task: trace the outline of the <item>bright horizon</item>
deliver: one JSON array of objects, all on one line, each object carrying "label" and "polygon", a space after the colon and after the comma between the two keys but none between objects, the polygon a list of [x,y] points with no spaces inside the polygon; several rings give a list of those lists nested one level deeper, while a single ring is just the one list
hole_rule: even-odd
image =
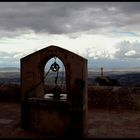
[{"label": "bright horizon", "polygon": [[20,59],[25,56],[36,51],[51,45],[55,45],[66,49],[78,54],[79,55],[88,59],[88,68],[98,68],[102,67],[107,68],[127,68],[140,67],[140,23],[140,2],[67,2],[1,2],[0,6],[0,67],[20,67]]}]

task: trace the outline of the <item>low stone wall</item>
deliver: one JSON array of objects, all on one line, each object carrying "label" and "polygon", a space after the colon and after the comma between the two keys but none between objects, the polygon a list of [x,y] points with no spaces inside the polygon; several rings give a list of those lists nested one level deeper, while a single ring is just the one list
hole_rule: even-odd
[{"label": "low stone wall", "polygon": [[140,110],[140,87],[129,87],[107,86],[88,86],[88,104],[90,108],[93,107],[111,108],[119,108],[135,109]]},{"label": "low stone wall", "polygon": [[48,100],[43,98],[29,98],[28,100],[30,108],[31,128],[31,130],[35,132],[39,132],[46,135],[59,136],[65,135],[65,132],[67,135],[68,129],[71,123],[69,122],[71,121],[70,116],[70,109],[71,105],[67,102],[63,101]]},{"label": "low stone wall", "polygon": [[[122,108],[135,109],[140,110],[140,87],[128,87],[110,86],[88,86],[88,104],[89,108],[98,107],[105,108],[124,107]],[[0,88],[0,101],[5,101],[20,102],[20,85],[8,84],[10,85],[1,85]]]}]

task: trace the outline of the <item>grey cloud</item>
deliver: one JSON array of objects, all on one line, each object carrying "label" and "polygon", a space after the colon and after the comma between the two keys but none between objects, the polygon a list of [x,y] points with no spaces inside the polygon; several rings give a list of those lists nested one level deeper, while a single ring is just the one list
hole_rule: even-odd
[{"label": "grey cloud", "polygon": [[119,50],[115,53],[115,57],[118,58],[124,59],[123,58],[125,59],[126,58],[140,58],[140,42],[136,41],[137,42],[132,42],[132,43],[128,41],[123,41],[119,43],[116,45],[116,48]]},{"label": "grey cloud", "polygon": [[0,53],[0,60],[2,59],[15,58],[13,57],[19,53],[17,52],[12,52],[10,53],[2,51]]},{"label": "grey cloud", "polygon": [[4,66],[8,64],[11,65],[18,63],[19,63],[19,59],[12,57],[17,53],[10,53],[4,52],[0,52],[0,63],[3,67]]},{"label": "grey cloud", "polygon": [[130,2],[126,2],[121,5],[120,3],[120,8],[121,12],[123,12],[125,14],[130,14],[128,15],[133,14],[139,14],[140,10],[139,6],[140,6],[139,2],[132,2],[134,3]]},{"label": "grey cloud", "polygon": [[11,2],[0,2],[0,29],[3,30],[13,31],[14,30],[21,30],[30,29],[36,32],[46,32],[52,34],[63,34],[74,33],[78,32],[91,31],[91,29],[93,33],[104,33],[111,32],[113,28],[120,28],[123,30],[129,29],[130,30],[137,31],[138,29],[140,19],[140,15],[138,14],[140,10],[140,3],[136,3],[108,2],[15,2],[9,3]]},{"label": "grey cloud", "polygon": [[27,53],[23,52],[10,52],[0,51],[0,66],[4,67],[5,66],[18,66],[19,68],[20,64],[20,58],[22,58],[22,57],[27,55]]}]

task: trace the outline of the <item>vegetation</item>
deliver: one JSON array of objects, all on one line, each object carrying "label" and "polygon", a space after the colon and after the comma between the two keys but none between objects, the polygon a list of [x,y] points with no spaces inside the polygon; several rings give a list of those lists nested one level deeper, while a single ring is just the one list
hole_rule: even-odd
[{"label": "vegetation", "polygon": [[140,110],[140,87],[130,87],[112,86],[88,86],[88,103],[89,107],[94,108],[92,107],[105,108],[120,108],[131,109],[135,109]]},{"label": "vegetation", "polygon": [[105,76],[99,76],[101,77],[97,76],[99,77],[95,78],[96,82],[100,85],[107,86],[120,86],[119,82],[115,79],[113,79],[108,76],[107,77]]}]

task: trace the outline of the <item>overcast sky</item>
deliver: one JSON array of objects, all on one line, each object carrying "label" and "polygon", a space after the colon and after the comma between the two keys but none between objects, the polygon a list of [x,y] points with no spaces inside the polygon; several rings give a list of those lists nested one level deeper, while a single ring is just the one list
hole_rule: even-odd
[{"label": "overcast sky", "polygon": [[140,2],[10,2],[0,2],[0,67],[11,66],[20,66],[20,58],[25,56],[40,49],[44,48],[50,45],[56,45],[74,52],[88,59],[89,68],[90,67],[140,67]]}]

